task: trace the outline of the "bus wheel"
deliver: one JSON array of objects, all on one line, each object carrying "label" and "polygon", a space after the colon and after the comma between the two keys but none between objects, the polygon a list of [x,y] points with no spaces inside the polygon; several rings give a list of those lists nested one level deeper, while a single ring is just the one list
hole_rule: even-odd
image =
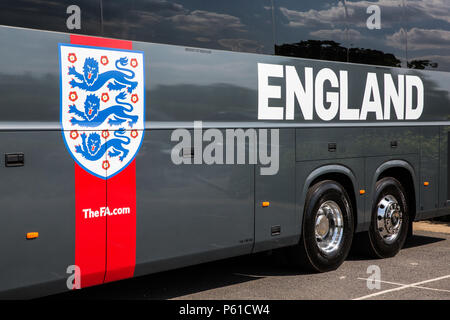
[{"label": "bus wheel", "polygon": [[309,189],[305,205],[302,235],[299,244],[290,250],[290,256],[293,262],[306,268],[318,272],[324,272],[337,269],[341,265],[348,255],[351,245],[354,230],[353,215],[349,198],[345,190],[339,183],[330,180],[326,180],[316,184]]},{"label": "bus wheel", "polygon": [[368,249],[371,256],[378,258],[394,257],[404,245],[408,233],[409,217],[407,203],[404,190],[398,180],[390,177],[386,177],[378,181],[375,188],[374,201],[372,208],[372,214],[371,223],[368,234]]}]

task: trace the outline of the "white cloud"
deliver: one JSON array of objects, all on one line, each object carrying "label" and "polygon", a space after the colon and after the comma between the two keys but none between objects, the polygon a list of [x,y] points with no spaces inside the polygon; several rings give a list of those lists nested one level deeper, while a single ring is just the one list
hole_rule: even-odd
[{"label": "white cloud", "polygon": [[245,31],[245,25],[241,23],[240,19],[234,16],[226,14],[222,14],[200,10],[196,10],[189,13],[177,15],[169,18],[174,24],[175,28],[185,31],[200,33],[206,36],[219,33],[224,30],[228,31],[241,32]]},{"label": "white cloud", "polygon": [[[221,35],[225,32],[246,32],[246,27],[238,17],[232,15],[201,10],[190,11],[182,5],[164,0],[144,0],[138,9],[130,10],[125,23],[120,25],[125,34],[128,29],[135,29],[141,32],[152,32],[152,30],[145,30],[142,26],[154,26],[158,27],[161,24],[169,23],[174,29],[179,30],[196,33],[201,36],[199,42],[209,37]],[[120,13],[131,5],[118,2],[114,4],[115,12]],[[106,19],[104,24],[110,27],[115,27],[117,22],[123,20],[120,14],[118,14],[119,18],[115,19]],[[170,26],[166,26],[164,30],[170,30]]]},{"label": "white cloud", "polygon": [[260,52],[263,47],[263,45],[262,45],[256,41],[252,40],[244,39],[222,39],[217,42],[223,47],[233,51],[241,51],[257,53]]},{"label": "white cloud", "polygon": [[362,37],[361,33],[359,31],[352,29],[347,30],[335,29],[322,29],[324,30],[319,30],[311,32],[310,31],[310,35],[318,38],[330,40],[330,39],[334,40],[345,41],[355,41],[361,39]]},{"label": "white cloud", "polygon": [[325,10],[317,10],[311,9],[307,11],[302,12],[302,11],[291,10],[284,7],[280,7],[281,13],[286,17],[288,21],[288,25],[292,27],[303,27],[326,26],[330,26],[334,27],[336,23],[340,24],[345,23],[345,11],[343,5],[338,5]]},{"label": "white cloud", "polygon": [[337,5],[319,10],[312,9],[305,11],[301,11],[291,10],[284,7],[280,7],[280,12],[287,18],[289,27],[309,27],[326,26],[334,28],[337,25],[349,23],[352,28],[356,26],[366,28],[366,21],[369,16],[366,12],[367,8],[372,5],[378,5],[381,10],[381,28],[388,28],[401,23],[401,17],[407,15],[408,23],[413,25],[417,22],[422,22],[431,21],[437,19],[450,23],[450,0],[407,0],[407,11],[398,0],[381,0],[377,1],[346,1],[344,6],[341,0]]},{"label": "white cloud", "polygon": [[408,18],[412,17],[416,14],[419,19],[424,15],[450,23],[450,14],[449,16],[450,8],[450,0],[408,0],[408,6],[409,10],[414,11],[409,15],[408,13]]},{"label": "white cloud", "polygon": [[[416,50],[439,49],[450,49],[450,31],[443,30],[437,29],[429,29],[413,28],[407,32],[408,46],[408,50]],[[387,36],[386,42],[389,46],[397,48],[404,48],[404,36],[402,31],[399,31],[391,35]]]}]

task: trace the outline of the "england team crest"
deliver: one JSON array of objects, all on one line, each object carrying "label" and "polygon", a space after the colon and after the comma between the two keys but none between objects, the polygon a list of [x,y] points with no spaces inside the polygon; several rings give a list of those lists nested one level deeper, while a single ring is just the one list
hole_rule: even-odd
[{"label": "england team crest", "polygon": [[78,45],[60,44],[61,100],[61,122],[64,140],[69,151],[73,158],[79,165],[92,174],[103,179],[109,178],[120,172],[133,160],[139,149],[143,139],[145,106],[144,87],[144,57],[142,52],[137,51],[91,47]]}]

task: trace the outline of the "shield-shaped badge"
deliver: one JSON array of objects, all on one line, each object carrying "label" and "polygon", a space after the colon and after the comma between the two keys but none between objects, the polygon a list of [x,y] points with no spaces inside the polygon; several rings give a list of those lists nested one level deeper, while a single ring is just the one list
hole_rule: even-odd
[{"label": "shield-shaped badge", "polygon": [[75,161],[83,168],[95,176],[105,179],[112,177],[120,172],[133,160],[139,149],[143,139],[145,107],[144,84],[144,57],[143,52],[138,51],[82,46],[77,45],[59,44],[61,83],[61,96],[60,117],[64,140],[67,148]]}]

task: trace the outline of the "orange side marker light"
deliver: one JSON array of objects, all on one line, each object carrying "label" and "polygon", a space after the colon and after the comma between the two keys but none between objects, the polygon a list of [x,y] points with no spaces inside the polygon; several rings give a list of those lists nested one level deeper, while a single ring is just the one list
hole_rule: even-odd
[{"label": "orange side marker light", "polygon": [[38,238],[39,234],[38,232],[28,232],[26,235],[26,239],[33,239]]},{"label": "orange side marker light", "polygon": [[262,202],[262,206],[265,207],[269,207],[270,203],[271,202],[266,201],[264,202]]},{"label": "orange side marker light", "polygon": [[362,188],[359,192],[361,196],[362,195],[366,193],[367,192],[363,189]]},{"label": "orange side marker light", "polygon": [[429,186],[429,182],[427,181],[425,181],[424,184],[424,186]]}]

